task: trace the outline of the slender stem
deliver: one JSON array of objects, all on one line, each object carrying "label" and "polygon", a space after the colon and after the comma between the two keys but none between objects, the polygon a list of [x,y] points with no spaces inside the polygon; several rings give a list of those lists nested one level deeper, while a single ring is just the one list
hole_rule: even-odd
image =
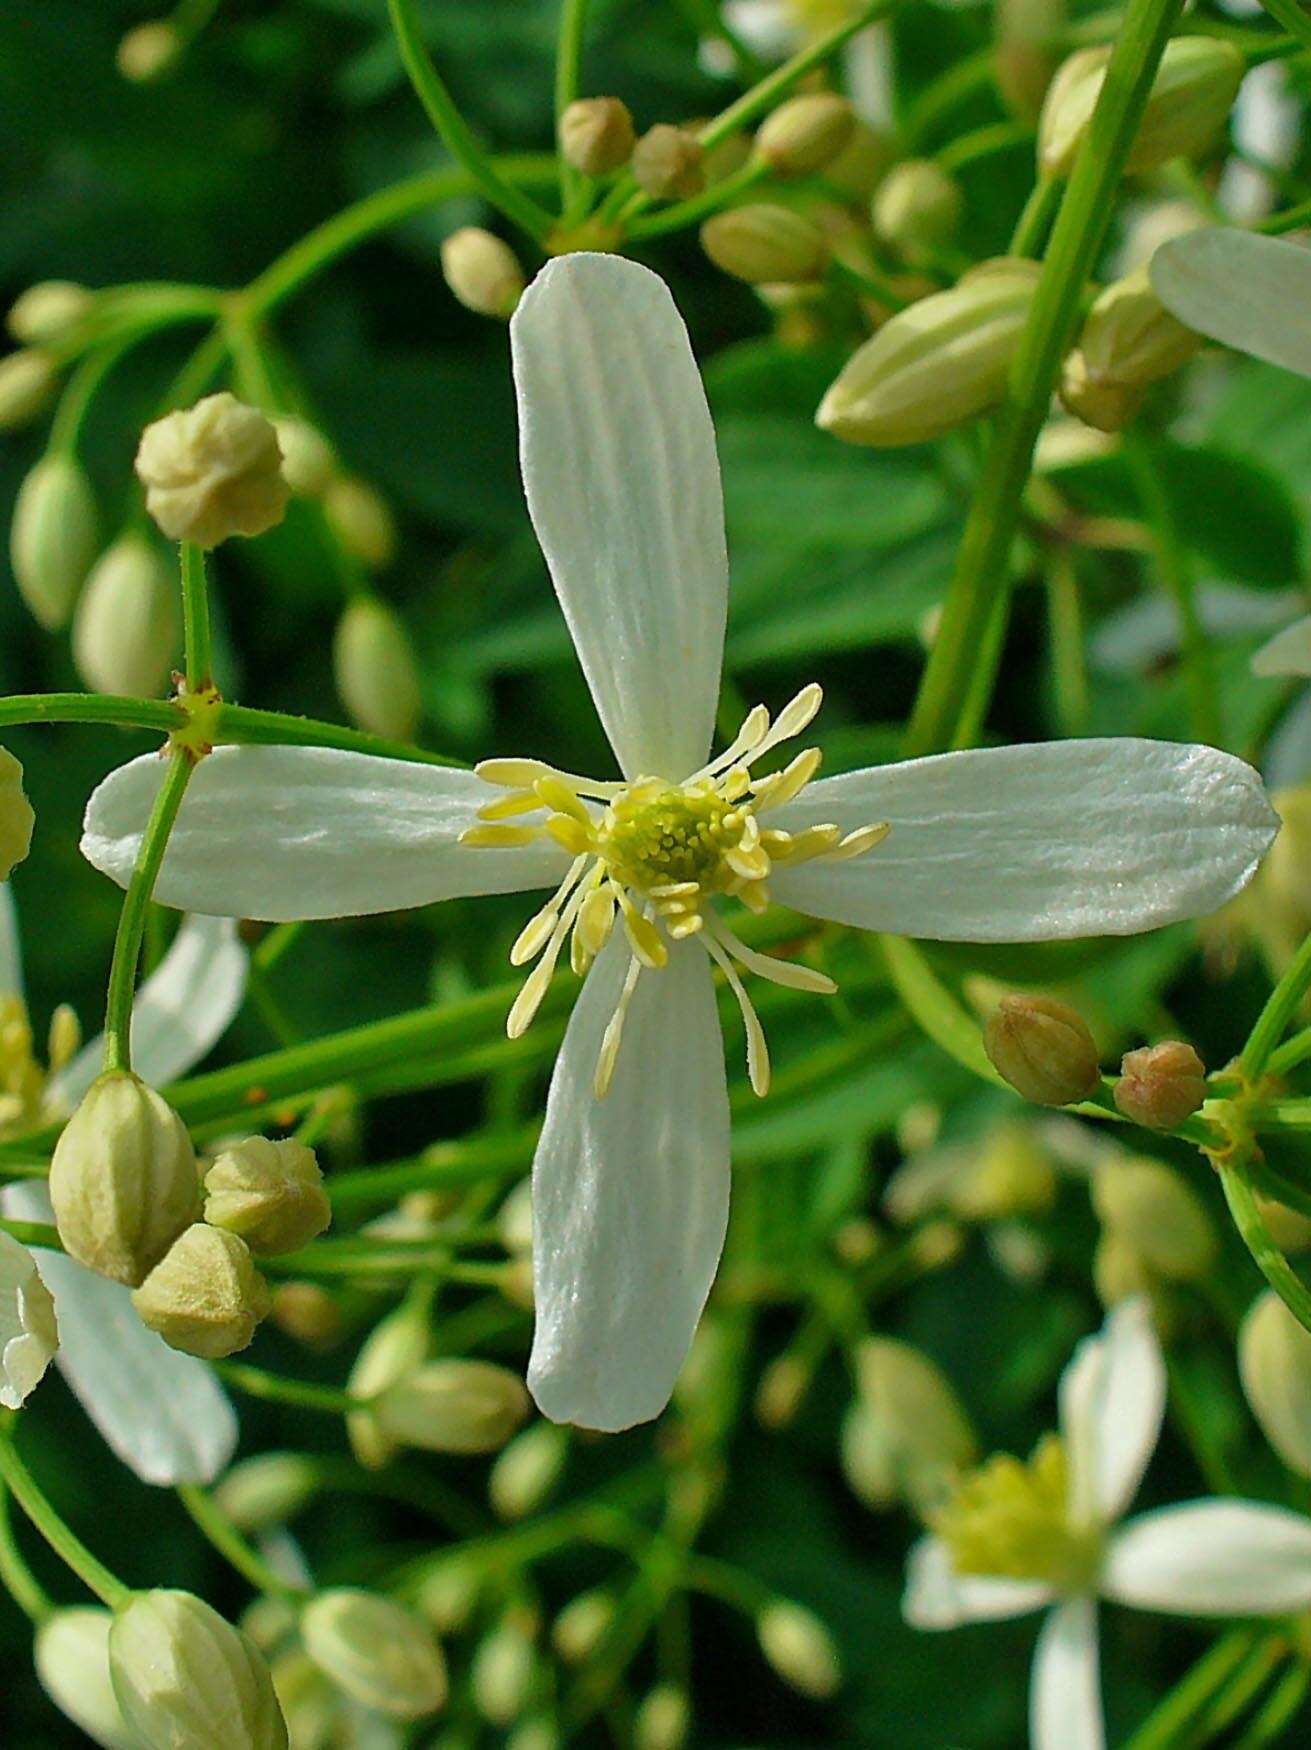
[{"label": "slender stem", "polygon": [[1085,658],[1079,581],[1072,554],[1066,545],[1060,544],[1050,554],[1046,575],[1048,610],[1048,632],[1057,720],[1063,735],[1074,736],[1082,733],[1087,721],[1089,706],[1089,690]]},{"label": "slender stem", "polygon": [[936,155],[939,165],[950,173],[955,173],[967,165],[998,153],[1029,146],[1034,138],[1032,126],[1021,122],[1003,121],[986,124],[958,137],[943,147]]},{"label": "slender stem", "polygon": [[1240,1236],[1267,1281],[1302,1326],[1311,1332],[1311,1293],[1276,1245],[1270,1233],[1242,1164],[1222,1163],[1219,1168],[1222,1187],[1232,1216]]},{"label": "slender stem", "polygon": [[161,325],[153,322],[135,327],[125,334],[101,344],[86,356],[71,377],[61,397],[51,426],[49,445],[51,451],[72,454],[78,443],[91,405],[109,373],[131,347]]},{"label": "slender stem", "polygon": [[1297,1714],[1311,1684],[1311,1666],[1300,1660],[1289,1668],[1271,1691],[1241,1738],[1235,1741],[1234,1750],[1259,1750],[1263,1747],[1287,1741],[1282,1734]]},{"label": "slender stem", "polygon": [[1298,0],[1261,0],[1262,5],[1274,20],[1293,37],[1301,49],[1311,49],[1311,20]]},{"label": "slender stem", "polygon": [[739,195],[746,192],[771,174],[768,162],[752,159],[732,174],[693,197],[673,205],[647,218],[638,218],[634,223],[625,226],[626,234],[634,240],[649,239],[685,228],[728,205]]},{"label": "slender stem", "polygon": [[467,763],[452,756],[425,750],[364,731],[311,719],[224,703],[219,709],[216,719],[216,742],[249,745],[295,745],[338,748],[401,761],[467,769]]},{"label": "slender stem", "polygon": [[103,723],[169,732],[185,725],[185,715],[171,702],[79,693],[50,693],[43,694],[13,695],[0,699],[0,728],[14,725],[64,722],[88,724]]},{"label": "slender stem", "polygon": [[1250,1629],[1232,1630],[1217,1640],[1156,1707],[1151,1715],[1126,1743],[1124,1750],[1174,1750],[1185,1741],[1185,1733],[1202,1709],[1245,1661],[1256,1644],[1256,1632]]},{"label": "slender stem", "polygon": [[[555,70],[555,115],[557,126],[566,109],[580,94],[582,46],[591,0],[562,0]],[[567,209],[573,204],[581,179],[578,172],[560,154],[559,162],[560,191],[563,206]]]},{"label": "slender stem", "polygon": [[118,1610],[131,1598],[130,1590],[92,1555],[60,1517],[38,1486],[13,1444],[13,1412],[7,1412],[0,1423],[0,1476],[32,1524],[60,1558],[108,1608]]},{"label": "slender stem", "polygon": [[333,1388],[287,1378],[247,1364],[224,1361],[215,1364],[216,1370],[228,1384],[252,1397],[338,1415],[351,1413],[367,1407],[367,1401]]},{"label": "slender stem", "polygon": [[1043,176],[1036,182],[1017,223],[1008,248],[1008,254],[1015,257],[1038,258],[1061,199],[1064,183],[1055,177]]},{"label": "slender stem", "polygon": [[216,1550],[257,1590],[267,1595],[298,1601],[304,1592],[281,1578],[248,1543],[208,1491],[196,1485],[183,1484],[177,1487],[178,1497],[193,1520]]},{"label": "slender stem", "polygon": [[34,1576],[23,1557],[14,1536],[7,1489],[0,1483],[0,1581],[18,1606],[35,1623],[41,1623],[53,1610],[53,1603]]},{"label": "slender stem", "polygon": [[185,668],[188,691],[194,693],[202,690],[212,682],[212,649],[205,553],[197,543],[184,541],[181,545],[181,578],[184,632]]},{"label": "slender stem", "polygon": [[1305,1028],[1294,1034],[1282,1047],[1270,1054],[1267,1067],[1271,1075],[1282,1076],[1311,1056],[1311,1028]]},{"label": "slender stem", "polygon": [[[56,1228],[49,1224],[4,1218],[0,1218],[0,1230],[27,1246],[41,1248],[53,1251],[62,1251],[63,1247]],[[8,1172],[7,1164],[3,1171]]]},{"label": "slender stem", "polygon": [[[1285,972],[1278,982],[1257,1019],[1239,1057],[1239,1071],[1249,1083],[1259,1080],[1271,1063],[1273,1052],[1311,984],[1311,934],[1307,935]],[[1289,1042],[1289,1048],[1298,1043],[1299,1038]],[[1280,1067],[1292,1067],[1290,1062]]]}]

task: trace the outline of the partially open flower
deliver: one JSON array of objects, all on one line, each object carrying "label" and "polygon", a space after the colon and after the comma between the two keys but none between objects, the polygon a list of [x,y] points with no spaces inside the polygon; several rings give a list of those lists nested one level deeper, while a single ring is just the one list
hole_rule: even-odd
[{"label": "partially open flower", "polygon": [[145,428],[134,467],[146,490],[146,508],[167,537],[210,548],[234,535],[254,537],[282,521],[289,494],[275,428],[263,414],[224,391],[205,398],[189,409],[172,413]]},{"label": "partially open flower", "polygon": [[445,1663],[438,1643],[427,1625],[416,1615],[390,1599],[358,1589],[335,1588],[317,1595],[301,1614],[301,1635],[310,1658],[340,1689],[362,1705],[393,1718],[411,1720],[430,1716],[444,1705],[448,1687]]},{"label": "partially open flower", "polygon": [[185,1230],[132,1296],[133,1304],[144,1323],[173,1347],[209,1360],[222,1358],[248,1346],[258,1325],[270,1309],[271,1299],[267,1284],[256,1269],[246,1244],[234,1235],[200,1221]]},{"label": "partially open flower", "polygon": [[298,1250],[328,1227],[332,1212],[314,1151],[291,1138],[275,1141],[256,1135],[221,1151],[205,1176],[205,1221],[240,1236],[255,1254],[273,1254]]}]

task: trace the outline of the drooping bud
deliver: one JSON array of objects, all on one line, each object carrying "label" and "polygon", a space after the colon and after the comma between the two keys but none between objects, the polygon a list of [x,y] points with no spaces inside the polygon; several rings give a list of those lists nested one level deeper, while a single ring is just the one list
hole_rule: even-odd
[{"label": "drooping bud", "polygon": [[220,1359],[247,1347],[272,1304],[269,1287],[256,1268],[245,1242],[228,1232],[198,1221],[182,1234],[131,1297],[140,1319],[174,1348],[208,1360]]},{"label": "drooping bud", "polygon": [[29,852],[35,823],[35,814],[23,787],[23,766],[7,749],[0,748],[0,881],[7,881],[14,868],[24,861]]},{"label": "drooping bud", "polygon": [[491,1469],[488,1486],[491,1503],[498,1516],[505,1520],[519,1519],[534,1511],[548,1498],[562,1475],[568,1454],[568,1437],[564,1428],[551,1422],[540,1421],[517,1436],[501,1451]]},{"label": "drooping bud", "polygon": [[258,1533],[283,1525],[301,1511],[319,1490],[319,1476],[313,1461],[301,1453],[284,1451],[262,1453],[236,1464],[221,1478],[214,1490],[215,1501],[231,1521],[243,1532]]},{"label": "drooping bud", "polygon": [[845,149],[852,136],[856,116],[847,97],[831,92],[813,92],[790,98],[766,118],[756,134],[755,154],[779,178],[803,177],[823,169]]},{"label": "drooping bud", "polygon": [[1095,1169],[1091,1182],[1092,1203],[1102,1223],[1123,1237],[1156,1275],[1170,1281],[1202,1280],[1213,1265],[1218,1250],[1215,1230],[1205,1206],[1179,1174],[1159,1160],[1143,1155],[1105,1161]]},{"label": "drooping bud", "polygon": [[318,1283],[297,1280],[280,1283],[274,1291],[270,1318],[278,1328],[298,1342],[311,1346],[328,1345],[341,1334],[343,1322],[341,1309],[333,1294]]},{"label": "drooping bud", "polygon": [[1272,1289],[1267,1289],[1253,1302],[1240,1327],[1238,1350],[1240,1376],[1246,1398],[1267,1440],[1288,1467],[1303,1476],[1311,1477],[1311,1333],[1307,1332]]},{"label": "drooping bud", "polygon": [[600,1587],[577,1595],[561,1611],[551,1626],[551,1641],[556,1652],[566,1664],[581,1665],[589,1659],[615,1618],[615,1600],[609,1592]]},{"label": "drooping bud", "polygon": [[404,625],[392,609],[375,596],[356,596],[347,606],[338,624],[333,650],[336,688],[352,720],[361,728],[402,741],[414,738],[423,708],[416,656]]},{"label": "drooping bud", "polygon": [[115,1617],[109,1636],[109,1657],[114,1691],[131,1735],[156,1750],[280,1750],[287,1750],[287,1731],[265,1661],[252,1642],[199,1599],[186,1592],[162,1589],[137,1594]]},{"label": "drooping bud", "polygon": [[821,230],[803,214],[778,205],[757,202],[716,214],[701,225],[700,240],[707,256],[723,271],[750,284],[801,284],[820,277],[828,254]]},{"label": "drooping bud", "polygon": [[205,1177],[205,1221],[240,1236],[254,1253],[266,1255],[294,1251],[308,1243],[330,1225],[332,1212],[314,1150],[292,1139],[274,1140],[255,1135],[220,1152]]},{"label": "drooping bud", "polygon": [[6,319],[9,332],[21,345],[45,346],[59,341],[89,313],[95,302],[94,294],[84,287],[69,281],[55,280],[36,283],[25,290],[11,306]]},{"label": "drooping bud", "polygon": [[498,1450],[522,1423],[531,1409],[527,1393],[518,1375],[492,1362],[446,1357],[420,1366],[386,1390],[373,1406],[377,1421],[386,1436],[396,1443],[446,1453],[480,1453]]},{"label": "drooping bud", "polygon": [[183,44],[181,34],[169,20],[148,21],[131,29],[120,40],[116,56],[116,63],[121,76],[134,83],[148,83],[161,77],[173,67],[181,56]]},{"label": "drooping bud", "polygon": [[968,272],[953,289],[932,295],[898,313],[857,350],[827,392],[815,417],[818,424],[846,441],[878,447],[891,447],[927,441],[976,417],[1002,398],[1010,364],[1036,289],[1038,269],[1035,263],[1000,259]]},{"label": "drooping bud", "polygon": [[96,552],[98,516],[93,491],[84,470],[73,455],[61,452],[45,456],[26,476],[16,498],[10,538],[11,565],[21,596],[37,621],[48,630],[57,630],[66,624]]},{"label": "drooping bud", "polygon": [[1133,1296],[1142,1295],[1155,1299],[1158,1283],[1150,1268],[1129,1239],[1116,1229],[1108,1228],[1102,1232],[1094,1252],[1092,1276],[1099,1300],[1108,1309]]},{"label": "drooping bud", "polygon": [[901,1498],[924,1510],[941,1497],[954,1475],[977,1459],[977,1441],[970,1420],[946,1376],[928,1357],[910,1345],[891,1338],[873,1337],[863,1340],[857,1354],[858,1397],[843,1427],[843,1465],[855,1491],[871,1506],[884,1507]]},{"label": "drooping bud", "polygon": [[[355,1398],[372,1401],[410,1375],[422,1364],[427,1352],[429,1337],[428,1320],[412,1305],[404,1303],[377,1323],[362,1345],[347,1381],[347,1392]],[[357,1461],[367,1469],[381,1469],[397,1452],[401,1443],[384,1432],[371,1408],[351,1413],[346,1419],[347,1434]]]},{"label": "drooping bud", "polygon": [[309,1657],[338,1688],[364,1706],[396,1719],[415,1720],[435,1714],[443,1705],[449,1692],[445,1661],[434,1635],[419,1617],[387,1597],[352,1588],[335,1588],[319,1594],[307,1605],[301,1616],[301,1636]]},{"label": "drooping bud", "polygon": [[1201,348],[1202,340],[1168,312],[1153,292],[1145,265],[1104,290],[1092,306],[1075,349],[1065,360],[1060,388],[1061,400],[1069,411],[1101,431],[1120,430],[1136,412],[1149,386],[1184,365]]},{"label": "drooping bud", "polygon": [[531,1692],[535,1657],[533,1641],[527,1624],[516,1615],[509,1615],[482,1640],[475,1653],[471,1672],[472,1694],[477,1710],[493,1725],[507,1727],[522,1714]]},{"label": "drooping bud", "polygon": [[524,273],[516,255],[509,245],[493,233],[477,227],[464,227],[450,234],[441,245],[441,264],[446,283],[459,302],[475,313],[507,321],[513,313],[525,286]]},{"label": "drooping bud", "polygon": [[114,1616],[102,1608],[80,1607],[56,1610],[42,1622],[35,1637],[34,1652],[36,1672],[44,1690],[61,1712],[104,1750],[137,1750],[137,1740],[131,1735],[113,1690],[110,1674],[108,1643]]},{"label": "drooping bud", "polygon": [[0,359],[0,431],[13,429],[26,425],[40,414],[53,395],[58,379],[58,367],[54,359],[42,351],[25,347]]},{"label": "drooping bud", "polygon": [[1120,1077],[1112,1093],[1117,1109],[1129,1120],[1150,1129],[1171,1130],[1200,1109],[1207,1096],[1206,1068],[1193,1047],[1181,1041],[1168,1040],[1124,1054]]},{"label": "drooping bud", "polygon": [[144,429],[134,467],[145,488],[147,510],[167,537],[210,548],[234,535],[255,537],[281,522],[289,498],[276,431],[264,414],[225,391],[204,398],[191,408],[171,413]]},{"label": "drooping bud", "polygon": [[826,1700],[836,1693],[841,1681],[841,1670],[836,1648],[826,1627],[813,1612],[790,1602],[780,1601],[766,1607],[757,1620],[757,1633],[760,1646],[767,1661],[780,1678],[798,1692],[813,1699]]},{"label": "drooping bud", "polygon": [[344,548],[372,570],[383,570],[391,563],[396,551],[396,531],[393,516],[385,500],[372,485],[354,476],[338,475],[331,481],[323,495],[323,510],[332,530]]},{"label": "drooping bud", "polygon": [[682,1750],[687,1738],[691,1715],[687,1692],[676,1684],[663,1683],[649,1691],[636,1712],[633,1734],[634,1750]]},{"label": "drooping bud", "polygon": [[185,1125],[163,1098],[129,1071],[104,1072],[90,1088],[62,1131],[51,1160],[49,1192],[62,1245],[71,1256],[100,1274],[133,1286],[141,1283],[183,1231],[199,1217],[201,1200],[196,1157]]},{"label": "drooping bud", "polygon": [[0,1406],[13,1410],[20,1407],[42,1378],[58,1347],[58,1332],[53,1299],[40,1276],[33,1255],[16,1239],[0,1230]]},{"label": "drooping bud", "polygon": [[[1128,175],[1152,171],[1172,158],[1196,156],[1212,144],[1237,94],[1248,64],[1238,47],[1214,37],[1180,36],[1168,42],[1124,168]],[[1042,174],[1068,176],[1101,92],[1112,49],[1108,45],[1077,51],[1062,64],[1049,88],[1039,123],[1038,158]]]},{"label": "drooping bud", "polygon": [[1003,99],[1016,117],[1025,122],[1036,122],[1041,112],[1043,101],[1058,64],[1060,40],[1066,25],[1066,0],[994,0],[995,77]]},{"label": "drooping bud", "polygon": [[323,494],[337,471],[337,462],[332,447],[323,433],[305,419],[290,415],[279,415],[272,420],[282,458],[282,472],[291,493],[297,497],[316,498]]},{"label": "drooping bud", "polygon": [[825,181],[859,200],[868,199],[897,156],[897,145],[890,135],[878,131],[857,115],[847,145],[825,168]]},{"label": "drooping bud", "polygon": [[679,200],[693,198],[706,186],[707,180],[704,152],[696,136],[688,130],[668,124],[656,124],[638,139],[633,152],[631,170],[636,183],[651,198],[661,200]]},{"label": "drooping bud", "polygon": [[919,264],[950,244],[959,225],[963,209],[963,195],[959,184],[933,159],[912,159],[892,167],[878,188],[871,207],[876,235],[910,262]]},{"label": "drooping bud", "polygon": [[1061,1106],[1085,1099],[1099,1081],[1099,1056],[1096,1044],[1083,1018],[1065,1002],[1039,995],[1014,994],[1004,997],[985,1023],[983,1040],[987,1056],[1003,1079],[1027,1100],[1040,1105]]},{"label": "drooping bud", "polygon": [[561,154],[567,165],[587,176],[600,177],[619,169],[629,160],[636,142],[632,117],[627,105],[614,96],[577,99],[564,109],[558,124],[558,141]]},{"label": "drooping bud", "polygon": [[176,578],[152,541],[137,531],[121,535],[93,565],[77,603],[71,632],[74,662],[87,686],[102,693],[154,697],[164,689],[176,655],[181,630]]}]

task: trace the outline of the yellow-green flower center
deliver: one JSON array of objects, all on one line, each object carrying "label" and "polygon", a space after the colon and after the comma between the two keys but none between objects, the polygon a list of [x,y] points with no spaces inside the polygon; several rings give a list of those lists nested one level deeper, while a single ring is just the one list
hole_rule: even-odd
[{"label": "yellow-green flower center", "polygon": [[646,895],[657,887],[695,881],[703,891],[720,891],[729,884],[730,873],[724,860],[725,850],[740,841],[747,817],[745,811],[730,806],[712,785],[682,788],[650,782],[632,787],[613,802],[597,836],[597,850],[615,880]]},{"label": "yellow-green flower center", "polygon": [[1056,1435],[1044,1437],[1027,1463],[1008,1454],[997,1455],[959,1479],[950,1500],[932,1516],[931,1527],[948,1547],[959,1573],[1043,1581],[1067,1591],[1081,1589],[1090,1582],[1097,1564],[1101,1542],[1096,1528],[1072,1523],[1069,1512],[1068,1468],[1064,1446]]}]

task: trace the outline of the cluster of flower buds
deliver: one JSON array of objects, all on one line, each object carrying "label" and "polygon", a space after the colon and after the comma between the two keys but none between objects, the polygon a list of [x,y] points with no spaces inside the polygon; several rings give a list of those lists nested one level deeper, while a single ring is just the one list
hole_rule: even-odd
[{"label": "cluster of flower buds", "polygon": [[1145,265],[1100,292],[1083,324],[1076,346],[1064,362],[1059,396],[1067,409],[1090,425],[1105,431],[1118,431],[1134,416],[1151,385],[1176,371],[1199,351],[1201,340],[1166,310],[1154,293]]}]

